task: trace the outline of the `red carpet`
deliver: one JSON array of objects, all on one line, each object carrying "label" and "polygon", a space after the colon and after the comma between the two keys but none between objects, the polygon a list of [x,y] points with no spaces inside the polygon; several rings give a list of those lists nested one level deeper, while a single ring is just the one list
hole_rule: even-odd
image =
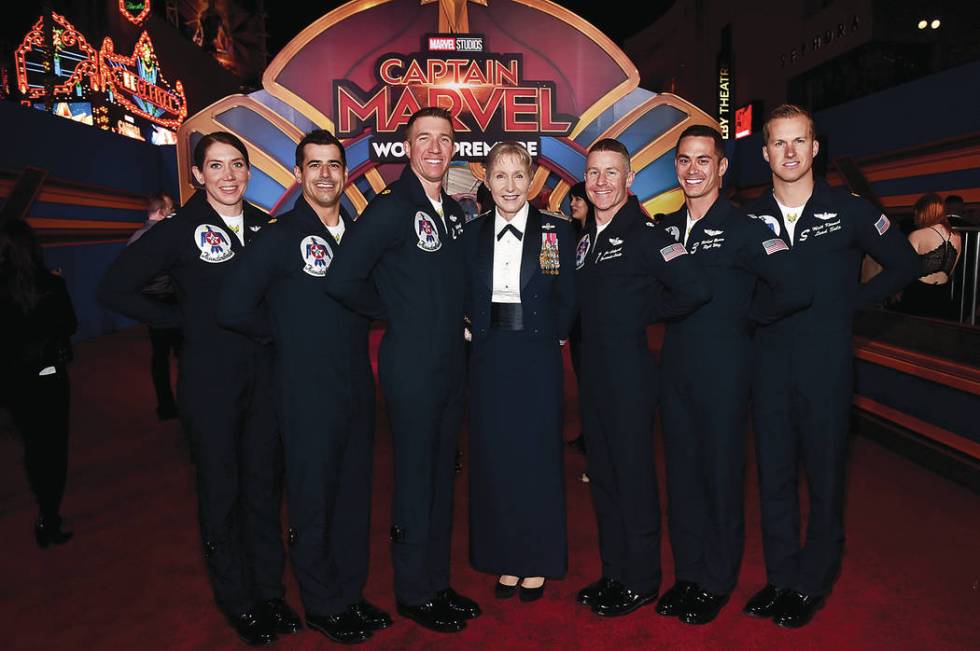
[{"label": "red carpet", "polygon": [[[848,544],[842,575],[828,604],[807,628],[790,632],[740,614],[741,603],[764,582],[754,470],[750,460],[747,500],[746,551],[740,581],[731,603],[713,624],[697,628],[657,616],[651,606],[625,619],[603,620],[573,602],[575,591],[599,575],[595,525],[587,486],[579,481],[585,458],[566,452],[571,567],[565,580],[549,583],[544,599],[533,604],[494,601],[491,594],[494,578],[475,573],[467,562],[466,473],[458,479],[454,541],[454,587],[480,601],[485,614],[456,636],[432,634],[396,616],[394,627],[375,635],[363,648],[592,649],[662,648],[667,649],[976,649],[980,634],[980,497],[860,437],[853,446],[847,517]],[[73,370],[73,425],[68,490],[63,511],[77,537],[66,546],[42,552],[34,546],[30,531],[34,510],[21,467],[19,442],[11,436],[0,437],[0,526],[3,536],[0,605],[3,649],[244,649],[213,606],[198,543],[192,467],[177,424],[156,422],[148,370],[149,346],[141,327],[124,333],[79,344]],[[393,613],[392,577],[388,549],[391,455],[385,419],[381,417],[376,452],[371,574],[365,596]],[[279,641],[277,649],[319,649],[330,643],[317,633],[305,631]],[[578,431],[574,388],[568,375],[567,439]],[[664,531],[664,589],[672,582],[670,554]],[[288,600],[300,608],[294,580],[287,575]]]}]

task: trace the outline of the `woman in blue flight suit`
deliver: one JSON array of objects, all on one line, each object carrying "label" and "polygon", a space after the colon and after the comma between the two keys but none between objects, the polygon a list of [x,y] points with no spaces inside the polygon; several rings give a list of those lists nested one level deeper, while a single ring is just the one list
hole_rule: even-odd
[{"label": "woman in blue flight suit", "polygon": [[463,238],[466,248],[466,306],[471,322],[473,344],[470,362],[470,554],[472,564],[479,570],[499,575],[495,594],[502,599],[519,592],[522,600],[533,601],[543,594],[545,578],[563,577],[567,566],[566,523],[562,465],[562,410],[563,372],[560,340],[566,340],[575,316],[574,239],[569,223],[542,215],[527,203],[531,175],[531,156],[517,143],[506,142],[497,144],[488,154],[486,183],[497,207],[468,225]]},{"label": "woman in blue flight suit", "polygon": [[[280,528],[281,447],[273,411],[272,348],[254,343],[245,336],[222,329],[216,321],[217,299],[226,276],[240,260],[240,253],[266,221],[265,215],[242,199],[250,177],[246,146],[231,133],[217,132],[204,136],[195,147],[193,174],[204,190],[193,195],[175,216],[158,225],[126,249],[109,268],[99,289],[99,299],[106,307],[155,327],[182,327],[185,336],[178,377],[178,400],[181,419],[194,444],[202,544],[216,602],[241,638],[249,644],[268,644],[280,633],[298,631],[300,620],[282,600],[284,556]],[[178,304],[164,303],[141,292],[150,280],[163,272],[172,276],[178,292]]]}]

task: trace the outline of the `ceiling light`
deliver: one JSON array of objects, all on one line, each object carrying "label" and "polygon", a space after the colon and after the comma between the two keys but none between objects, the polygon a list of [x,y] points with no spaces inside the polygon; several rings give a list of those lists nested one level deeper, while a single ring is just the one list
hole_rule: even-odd
[{"label": "ceiling light", "polygon": [[917,26],[919,30],[924,30],[928,25],[928,21],[924,19],[923,19],[918,22]]},{"label": "ceiling light", "polygon": [[933,30],[938,29],[941,25],[941,21],[937,18],[938,19],[933,19],[930,24],[930,26]]}]

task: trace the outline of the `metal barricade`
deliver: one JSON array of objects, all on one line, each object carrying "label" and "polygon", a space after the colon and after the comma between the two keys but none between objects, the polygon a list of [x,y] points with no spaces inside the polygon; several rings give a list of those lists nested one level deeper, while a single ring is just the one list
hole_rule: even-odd
[{"label": "metal barricade", "polygon": [[977,318],[978,272],[980,268],[980,227],[974,226],[957,226],[952,229],[962,235],[962,245],[959,263],[953,273],[950,284],[951,298],[959,304],[959,323],[975,326]]}]

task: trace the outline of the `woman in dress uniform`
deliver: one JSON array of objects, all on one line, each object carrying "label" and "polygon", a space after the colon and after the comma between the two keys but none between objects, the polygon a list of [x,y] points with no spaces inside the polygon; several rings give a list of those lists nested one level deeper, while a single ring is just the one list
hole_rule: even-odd
[{"label": "woman in dress uniform", "polygon": [[472,333],[470,368],[470,556],[475,569],[500,576],[494,592],[501,599],[518,593],[523,601],[532,601],[542,596],[546,578],[562,578],[567,567],[566,522],[562,461],[562,413],[563,373],[561,347],[575,318],[574,237],[568,222],[542,214],[527,203],[531,177],[531,155],[518,143],[502,142],[489,151],[485,183],[492,194],[496,208],[466,226],[466,306]]}]

